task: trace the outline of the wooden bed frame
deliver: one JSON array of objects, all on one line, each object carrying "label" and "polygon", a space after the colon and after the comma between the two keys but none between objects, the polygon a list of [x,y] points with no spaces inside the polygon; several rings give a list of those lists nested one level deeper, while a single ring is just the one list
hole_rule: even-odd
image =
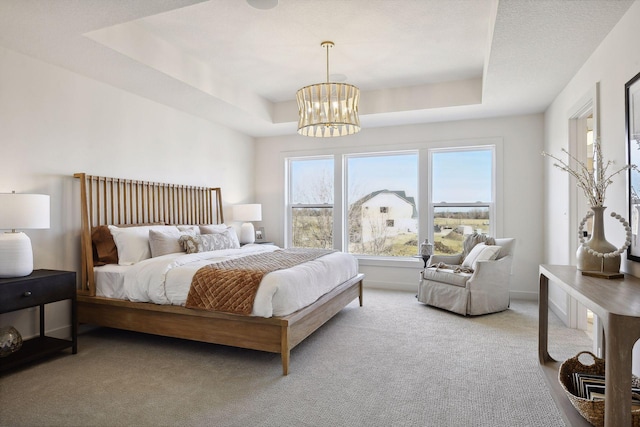
[{"label": "wooden bed frame", "polygon": [[267,318],[189,309],[183,307],[134,302],[96,296],[91,235],[92,228],[99,225],[164,223],[169,224],[210,224],[223,222],[221,189],[149,182],[93,176],[77,172],[74,177],[80,179],[82,226],[81,244],[82,254],[81,282],[77,297],[79,322],[146,333],[277,353],[281,354],[283,375],[288,375],[290,351],[357,297],[362,307],[363,274],[359,274],[338,286],[312,304],[289,315]]}]

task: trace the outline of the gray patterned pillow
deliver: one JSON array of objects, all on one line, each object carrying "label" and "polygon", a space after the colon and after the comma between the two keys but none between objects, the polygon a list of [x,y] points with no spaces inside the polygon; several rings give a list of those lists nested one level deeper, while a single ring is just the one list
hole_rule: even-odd
[{"label": "gray patterned pillow", "polygon": [[222,233],[204,234],[192,236],[188,235],[180,237],[180,243],[188,254],[208,251],[228,249],[236,249],[241,247],[234,229],[230,227]]}]

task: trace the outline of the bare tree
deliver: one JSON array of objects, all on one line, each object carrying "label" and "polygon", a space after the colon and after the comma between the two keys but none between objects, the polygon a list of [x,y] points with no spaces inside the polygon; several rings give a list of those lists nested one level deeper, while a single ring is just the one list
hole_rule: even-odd
[{"label": "bare tree", "polygon": [[[315,205],[315,207],[294,207],[292,215],[293,235],[293,246],[300,247],[333,248],[333,179],[332,174],[329,170],[323,169],[318,173],[316,177],[310,180],[298,181],[295,191],[296,197],[295,204],[306,205]],[[328,207],[316,207],[324,204]]]}]

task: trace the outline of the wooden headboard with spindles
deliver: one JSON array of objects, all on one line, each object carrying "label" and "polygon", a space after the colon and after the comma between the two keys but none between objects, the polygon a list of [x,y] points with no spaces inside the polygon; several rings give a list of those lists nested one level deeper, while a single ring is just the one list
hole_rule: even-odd
[{"label": "wooden headboard with spindles", "polygon": [[81,238],[82,261],[81,286],[78,293],[95,297],[94,265],[91,235],[93,228],[102,225],[136,225],[156,223],[169,224],[190,224],[195,225],[224,223],[220,188],[200,187],[196,186],[158,183],[154,182],[89,175],[85,173],[75,173],[74,177],[80,180],[81,196],[82,233]]}]

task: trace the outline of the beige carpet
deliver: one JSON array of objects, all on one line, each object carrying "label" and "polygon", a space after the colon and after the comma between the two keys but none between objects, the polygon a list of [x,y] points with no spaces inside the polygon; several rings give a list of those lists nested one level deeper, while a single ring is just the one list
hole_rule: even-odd
[{"label": "beige carpet", "polygon": [[[466,318],[419,304],[413,294],[366,289],[364,308],[353,303],[291,352],[290,376],[281,376],[280,355],[99,328],[80,335],[78,355],[66,353],[0,377],[0,424],[4,426],[66,425],[149,426],[421,426],[563,426],[563,422],[547,390],[537,364],[537,303],[514,301],[509,311],[480,317]],[[563,328],[553,315],[550,320],[550,355],[564,359],[592,346],[584,332]]]}]

